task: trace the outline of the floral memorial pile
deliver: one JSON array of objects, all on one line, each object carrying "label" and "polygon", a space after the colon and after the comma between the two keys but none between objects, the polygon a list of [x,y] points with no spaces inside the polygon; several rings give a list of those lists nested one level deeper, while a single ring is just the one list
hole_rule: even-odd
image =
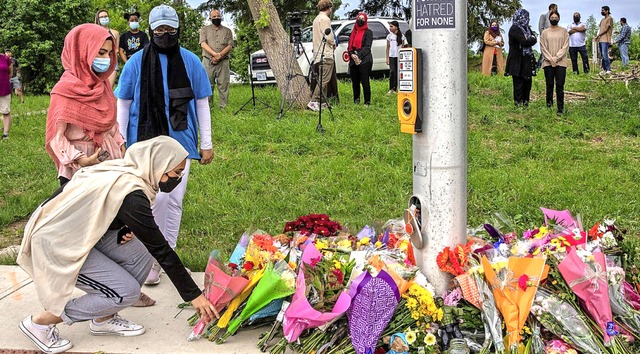
[{"label": "floral memorial pile", "polygon": [[479,229],[470,229],[466,243],[442,249],[436,260],[439,269],[452,275],[450,290],[438,295],[417,265],[410,236],[413,227],[400,219],[390,220],[378,229],[367,226],[355,235],[342,230],[342,225],[323,214],[308,214],[286,224],[283,233],[273,236],[261,230],[249,230],[243,234],[230,257],[224,261],[219,251],[211,252],[205,275],[205,294],[222,316],[211,323],[204,323],[195,314],[188,320],[194,327],[187,340],[207,339],[221,346],[238,331],[248,327],[266,326],[266,331],[255,343],[262,351],[276,354],[290,352],[314,354],[453,353],[584,353],[595,354],[640,353],[640,302],[638,272],[640,242],[637,235],[627,236],[615,226],[615,220],[604,220],[585,231],[579,216],[575,218],[569,212],[541,208],[544,221],[539,227],[521,229],[498,212]]}]

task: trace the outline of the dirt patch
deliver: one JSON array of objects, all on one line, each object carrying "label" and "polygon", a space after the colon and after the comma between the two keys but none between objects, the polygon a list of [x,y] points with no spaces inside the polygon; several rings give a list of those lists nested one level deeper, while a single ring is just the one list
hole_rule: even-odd
[{"label": "dirt patch", "polygon": [[488,96],[496,96],[500,95],[501,91],[497,89],[491,89],[485,88],[478,91],[483,95]]},{"label": "dirt patch", "polygon": [[20,220],[9,225],[0,231],[0,249],[10,246],[15,245],[20,245],[22,239],[24,227],[26,224],[27,220]]}]

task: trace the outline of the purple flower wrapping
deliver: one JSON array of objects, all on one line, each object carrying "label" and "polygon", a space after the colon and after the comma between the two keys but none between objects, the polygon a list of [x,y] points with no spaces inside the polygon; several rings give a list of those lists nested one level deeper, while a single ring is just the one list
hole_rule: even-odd
[{"label": "purple flower wrapping", "polygon": [[357,354],[369,354],[374,352],[378,340],[381,334],[387,326],[393,315],[397,307],[400,297],[399,291],[395,283],[390,275],[384,271],[380,271],[377,277],[373,277],[367,272],[365,272],[355,279],[351,286],[350,293],[352,297],[352,302],[351,307],[347,313],[351,338],[352,343],[355,349]]}]

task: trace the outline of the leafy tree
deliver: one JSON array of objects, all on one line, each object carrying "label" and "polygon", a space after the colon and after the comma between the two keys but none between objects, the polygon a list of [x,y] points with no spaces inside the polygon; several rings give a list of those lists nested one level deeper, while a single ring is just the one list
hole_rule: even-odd
[{"label": "leafy tree", "polygon": [[[201,4],[197,9],[199,12],[208,14],[210,10],[217,9],[227,14],[231,14],[236,26],[236,30],[235,47],[232,53],[230,61],[232,69],[245,78],[248,77],[248,57],[247,52],[251,53],[261,49],[262,46],[247,1],[225,0],[209,0]],[[288,0],[275,0],[273,3],[275,7],[282,25],[287,30],[286,24],[287,13],[291,11],[302,12],[308,12],[308,14],[303,16],[303,26],[310,26],[317,12],[316,5],[318,1]],[[335,11],[342,6],[342,0],[334,0],[333,2]]]},{"label": "leafy tree", "polygon": [[[2,6],[10,11],[0,11],[0,44],[5,47],[11,47],[14,54],[20,63],[22,80],[26,91],[35,94],[48,93],[58,81],[63,71],[60,58],[66,34],[75,26],[84,23],[93,23],[97,9],[107,9],[110,14],[111,26],[121,32],[128,31],[127,23],[123,16],[125,12],[139,11],[142,16],[141,29],[148,31],[148,14],[153,7],[165,2],[161,0],[144,1],[140,0],[72,0],[50,1],[26,0],[4,0]],[[199,54],[198,34],[203,18],[198,12],[182,2],[177,2],[173,4],[179,14],[181,23],[181,42],[183,46]]]},{"label": "leafy tree", "polygon": [[411,18],[411,7],[412,1],[402,0],[393,0],[389,1],[385,0],[361,0],[360,5],[360,9],[353,10],[350,14],[349,18],[355,18],[358,12],[362,11],[368,14],[388,17],[405,18]]},{"label": "leafy tree", "polygon": [[253,21],[248,21],[244,20],[240,22],[236,22],[235,39],[235,46],[233,50],[233,54],[230,59],[230,64],[233,70],[240,75],[246,80],[248,80],[248,76],[249,54],[261,49],[260,41],[253,23]]},{"label": "leafy tree", "polygon": [[[270,67],[274,75],[283,98],[290,102],[294,103],[301,107],[307,103],[310,97],[310,90],[299,66],[293,54],[293,46],[289,43],[288,36],[281,22],[276,8],[271,0],[247,0],[260,39],[270,64]],[[289,74],[295,74],[289,79]]]},{"label": "leafy tree", "polygon": [[22,78],[26,92],[39,94],[50,91],[58,80],[63,71],[60,57],[65,37],[69,30],[79,24],[89,22],[93,16],[90,2],[86,0],[44,1],[34,0],[3,0],[3,6],[4,10],[0,12],[0,42],[3,47],[10,47],[20,64]]},{"label": "leafy tree", "polygon": [[[91,0],[94,10],[105,9],[109,12],[110,18],[110,27],[115,29],[122,33],[129,30],[128,23],[124,18],[124,13],[129,13],[137,11],[141,14],[140,25],[140,30],[144,31],[151,35],[149,28],[149,13],[154,7],[168,2],[161,0]],[[199,55],[201,51],[198,41],[199,34],[199,30],[203,24],[204,17],[197,10],[190,7],[186,2],[180,1],[174,1],[168,5],[176,9],[180,20],[180,42],[182,46]],[[93,23],[93,15],[91,20]]]},{"label": "leafy tree", "polygon": [[640,25],[639,27],[635,29],[632,31],[631,42],[629,49],[629,53],[630,59],[636,60],[640,60]]},{"label": "leafy tree", "polygon": [[587,52],[591,53],[593,45],[593,39],[598,33],[598,25],[594,16],[590,15],[585,23],[587,28],[586,34],[586,38]]},{"label": "leafy tree", "polygon": [[468,0],[467,17],[467,43],[479,42],[483,39],[484,33],[490,24],[490,22],[495,20],[501,23],[506,20],[510,20],[514,13],[522,7],[520,0]]}]

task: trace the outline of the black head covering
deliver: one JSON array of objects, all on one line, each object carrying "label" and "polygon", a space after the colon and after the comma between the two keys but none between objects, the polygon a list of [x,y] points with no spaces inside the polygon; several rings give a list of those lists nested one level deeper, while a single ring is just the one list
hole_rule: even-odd
[{"label": "black head covering", "polygon": [[[169,120],[174,131],[186,130],[188,126],[187,112],[188,102],[195,98],[180,50],[179,42],[170,48],[162,49],[155,43],[153,31],[151,31],[151,41],[143,49],[141,76],[139,125],[138,130],[138,141],[146,140],[161,135],[169,135],[168,121],[166,116],[165,97],[162,68],[159,54],[167,55],[168,65],[167,72],[169,104]],[[176,36],[180,36],[179,29]]]}]

